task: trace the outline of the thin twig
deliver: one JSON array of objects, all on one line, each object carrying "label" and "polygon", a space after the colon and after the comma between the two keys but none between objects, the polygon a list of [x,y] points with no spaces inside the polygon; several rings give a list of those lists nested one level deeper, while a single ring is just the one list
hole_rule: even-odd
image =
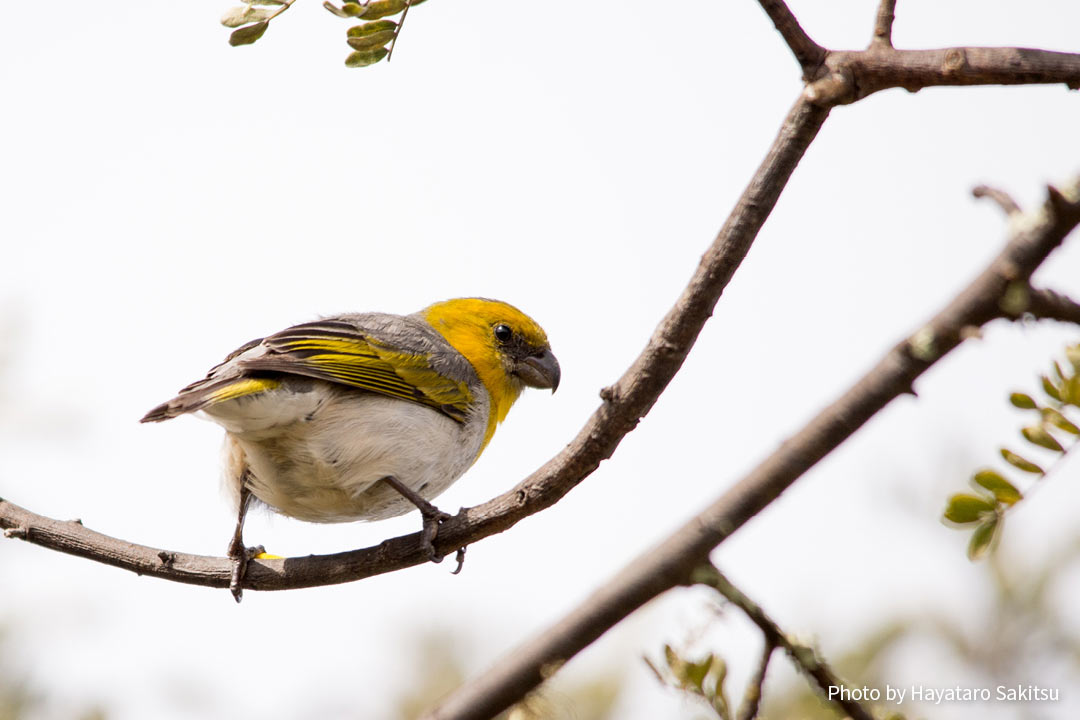
[{"label": "thin twig", "polygon": [[763,692],[763,687],[769,663],[777,645],[766,637],[758,668],[748,684],[735,720],[754,720],[757,716]]},{"label": "thin twig", "polygon": [[811,648],[796,642],[786,635],[761,607],[738,589],[712,563],[706,563],[693,570],[691,578],[692,582],[713,588],[746,614],[749,619],[762,631],[767,644],[782,647],[798,668],[814,681],[828,700],[836,704],[853,720],[873,720],[872,714],[859,703],[851,699],[845,685],[820,656]]},{"label": "thin twig", "polygon": [[404,22],[412,2],[412,0],[406,0],[405,7],[400,18],[397,23],[388,51],[386,60],[389,63],[392,57],[398,37],[403,27]]},{"label": "thin twig", "polygon": [[1048,289],[1030,288],[1028,294],[1028,302],[1025,312],[1037,319],[1050,319],[1080,325],[1080,304],[1068,297]]},{"label": "thin twig", "polygon": [[1050,190],[1047,204],[1030,224],[1018,228],[998,257],[930,322],[896,346],[862,378],[709,507],[654,548],[636,558],[567,615],[495,665],[490,671],[455,691],[443,704],[425,716],[425,720],[470,720],[491,717],[511,705],[546,678],[541,669],[559,666],[639,607],[667,590],[690,582],[690,572],[706,560],[710,552],[899,395],[912,392],[913,381],[963,341],[967,328],[978,327],[1004,315],[999,303],[1013,282],[1024,282],[1080,221],[1080,179],[1065,194]]},{"label": "thin twig", "polygon": [[980,185],[972,189],[972,195],[976,198],[986,198],[991,200],[997,204],[1007,216],[1015,215],[1021,212],[1021,208],[1011,196],[1005,191],[984,185]]},{"label": "thin twig", "polygon": [[803,77],[808,80],[825,59],[826,50],[809,37],[783,0],[758,0],[761,6],[771,19],[803,70]]},{"label": "thin twig", "polygon": [[892,47],[892,30],[895,18],[895,10],[896,0],[881,0],[877,14],[873,34],[871,41],[871,47]]}]

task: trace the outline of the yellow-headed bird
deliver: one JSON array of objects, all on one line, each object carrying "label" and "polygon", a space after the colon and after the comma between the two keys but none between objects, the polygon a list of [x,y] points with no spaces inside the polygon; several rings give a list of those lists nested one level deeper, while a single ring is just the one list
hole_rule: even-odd
[{"label": "yellow-headed bird", "polygon": [[226,429],[226,481],[238,506],[238,523],[228,554],[234,561],[232,592],[240,600],[240,584],[250,553],[241,541],[244,517],[252,496],[282,514],[315,523],[386,519],[419,507],[424,519],[423,543],[431,559],[438,560],[432,544],[440,521],[448,517],[428,502],[456,481],[479,456],[525,386],[556,390],[561,370],[541,326],[510,304],[487,299],[464,298],[439,302],[408,316],[379,313],[347,314],[298,325],[240,347],[198,381],[181,390],[175,398],[151,410],[141,421],[156,422],[199,410]]}]

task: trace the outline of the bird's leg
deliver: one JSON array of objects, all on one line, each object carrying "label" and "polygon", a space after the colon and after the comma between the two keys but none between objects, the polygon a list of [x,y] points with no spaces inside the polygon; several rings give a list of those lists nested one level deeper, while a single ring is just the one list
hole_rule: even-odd
[{"label": "bird's leg", "polygon": [[450,515],[440,510],[411,489],[406,486],[393,476],[386,476],[381,479],[420,510],[423,519],[422,546],[431,562],[442,562],[443,556],[436,553],[433,542],[436,537],[441,522],[450,518]]},{"label": "bird's leg", "polygon": [[249,560],[265,551],[262,546],[250,548],[245,547],[242,535],[243,526],[246,514],[252,495],[247,483],[248,471],[244,470],[240,479],[240,498],[237,522],[235,530],[227,551],[227,556],[232,560],[233,564],[229,587],[232,594],[238,604],[242,598],[242,582],[246,573]]}]

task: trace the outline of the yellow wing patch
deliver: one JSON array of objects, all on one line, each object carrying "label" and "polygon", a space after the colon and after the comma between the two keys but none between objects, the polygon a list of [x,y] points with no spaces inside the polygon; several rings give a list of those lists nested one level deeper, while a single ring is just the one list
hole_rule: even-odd
[{"label": "yellow wing patch", "polygon": [[352,325],[336,321],[322,321],[292,328],[264,340],[271,353],[242,363],[245,370],[266,370],[317,378],[430,406],[459,421],[463,421],[474,399],[465,382],[452,380],[434,370],[424,356],[406,352],[379,343],[376,339],[360,335]]},{"label": "yellow wing patch", "polygon": [[258,393],[277,388],[282,384],[279,380],[264,378],[242,378],[212,392],[207,398],[210,403],[216,403]]}]

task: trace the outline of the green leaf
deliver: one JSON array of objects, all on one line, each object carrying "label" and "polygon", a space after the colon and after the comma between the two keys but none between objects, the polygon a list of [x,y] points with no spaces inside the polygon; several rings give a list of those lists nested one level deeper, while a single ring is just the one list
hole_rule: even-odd
[{"label": "green leaf", "polygon": [[373,23],[364,23],[360,25],[353,25],[346,34],[349,38],[364,38],[374,35],[379,32],[385,32],[389,29],[392,33],[397,27],[397,23],[390,21],[376,21]]},{"label": "green leaf", "polygon": [[1062,413],[1055,409],[1051,408],[1042,408],[1041,412],[1044,422],[1052,425],[1066,432],[1076,435],[1080,435],[1080,428],[1067,419]]},{"label": "green leaf", "polygon": [[1034,399],[1028,395],[1023,393],[1012,393],[1009,399],[1012,405],[1021,409],[1036,409],[1038,406]]},{"label": "green leaf", "polygon": [[342,11],[346,17],[359,17],[366,16],[369,11],[368,7],[355,2],[347,2],[341,7]]},{"label": "green leaf", "polygon": [[240,27],[247,24],[261,22],[271,17],[276,11],[275,9],[263,8],[257,8],[250,5],[235,7],[226,12],[221,19],[221,24],[227,27],[234,28]]},{"label": "green leaf", "polygon": [[718,689],[722,687],[726,678],[727,672],[727,667],[726,662],[722,657],[714,656],[712,662],[711,673],[716,680],[716,686]]},{"label": "green leaf", "polygon": [[350,54],[346,59],[345,63],[347,67],[365,67],[376,63],[386,57],[388,50],[384,47],[380,47],[371,50],[355,51]]},{"label": "green leaf", "polygon": [[367,19],[373,20],[397,14],[406,8],[406,0],[372,0],[367,5],[363,16]]},{"label": "green leaf", "polygon": [[231,33],[229,40],[230,46],[238,46],[251,44],[258,40],[265,32],[268,27],[268,22],[264,21],[241,28]]},{"label": "green leaf", "polygon": [[352,38],[356,38],[365,37],[387,31],[393,32],[398,24],[390,20],[380,20],[378,21],[368,22],[348,28],[347,37]]},{"label": "green leaf", "polygon": [[1001,448],[1000,452],[1005,461],[1022,471],[1041,475],[1045,474],[1042,468],[1019,455],[1005,448]]},{"label": "green leaf", "polygon": [[670,669],[674,670],[675,668],[684,664],[684,662],[669,644],[665,644],[663,647],[665,661]]},{"label": "green leaf", "polygon": [[379,47],[383,47],[392,40],[394,36],[394,32],[387,32],[361,38],[347,38],[348,45],[355,50],[364,51]]},{"label": "green leaf", "polygon": [[978,522],[983,518],[984,514],[995,511],[996,505],[990,499],[980,495],[962,494],[954,494],[949,500],[944,515],[945,519],[958,524],[964,524]]},{"label": "green leaf", "polygon": [[1080,374],[1075,375],[1066,382],[1064,387],[1062,401],[1075,406],[1080,406]]},{"label": "green leaf", "polygon": [[686,671],[686,678],[690,685],[695,688],[704,693],[704,681],[712,665],[713,657],[711,653],[702,661],[697,663],[692,662],[688,663]]},{"label": "green leaf", "polygon": [[997,530],[999,526],[999,518],[995,516],[994,518],[982,523],[974,530],[969,544],[967,553],[970,560],[975,561],[981,558],[991,547],[996,535]]},{"label": "green leaf", "polygon": [[1080,344],[1067,346],[1065,350],[1065,354],[1067,359],[1073,367],[1075,373],[1080,374]]},{"label": "green leaf", "polygon": [[1041,376],[1041,380],[1043,389],[1046,394],[1053,399],[1058,401],[1062,401],[1062,395],[1056,386],[1045,376]]},{"label": "green leaf", "polygon": [[1052,362],[1053,371],[1055,375],[1059,382],[1065,382],[1066,379],[1058,362],[1056,360]]},{"label": "green leaf", "polygon": [[1024,497],[1021,492],[1001,474],[991,469],[984,469],[975,473],[973,479],[977,484],[993,493],[996,499],[1000,502],[1011,506]]},{"label": "green leaf", "polygon": [[385,45],[393,40],[397,25],[394,21],[387,20],[380,20],[351,27],[347,33],[347,42],[354,50],[367,50]]},{"label": "green leaf", "polygon": [[1034,444],[1041,447],[1058,452],[1063,452],[1064,450],[1060,443],[1044,428],[1040,426],[1024,427],[1021,432],[1025,439]]}]

